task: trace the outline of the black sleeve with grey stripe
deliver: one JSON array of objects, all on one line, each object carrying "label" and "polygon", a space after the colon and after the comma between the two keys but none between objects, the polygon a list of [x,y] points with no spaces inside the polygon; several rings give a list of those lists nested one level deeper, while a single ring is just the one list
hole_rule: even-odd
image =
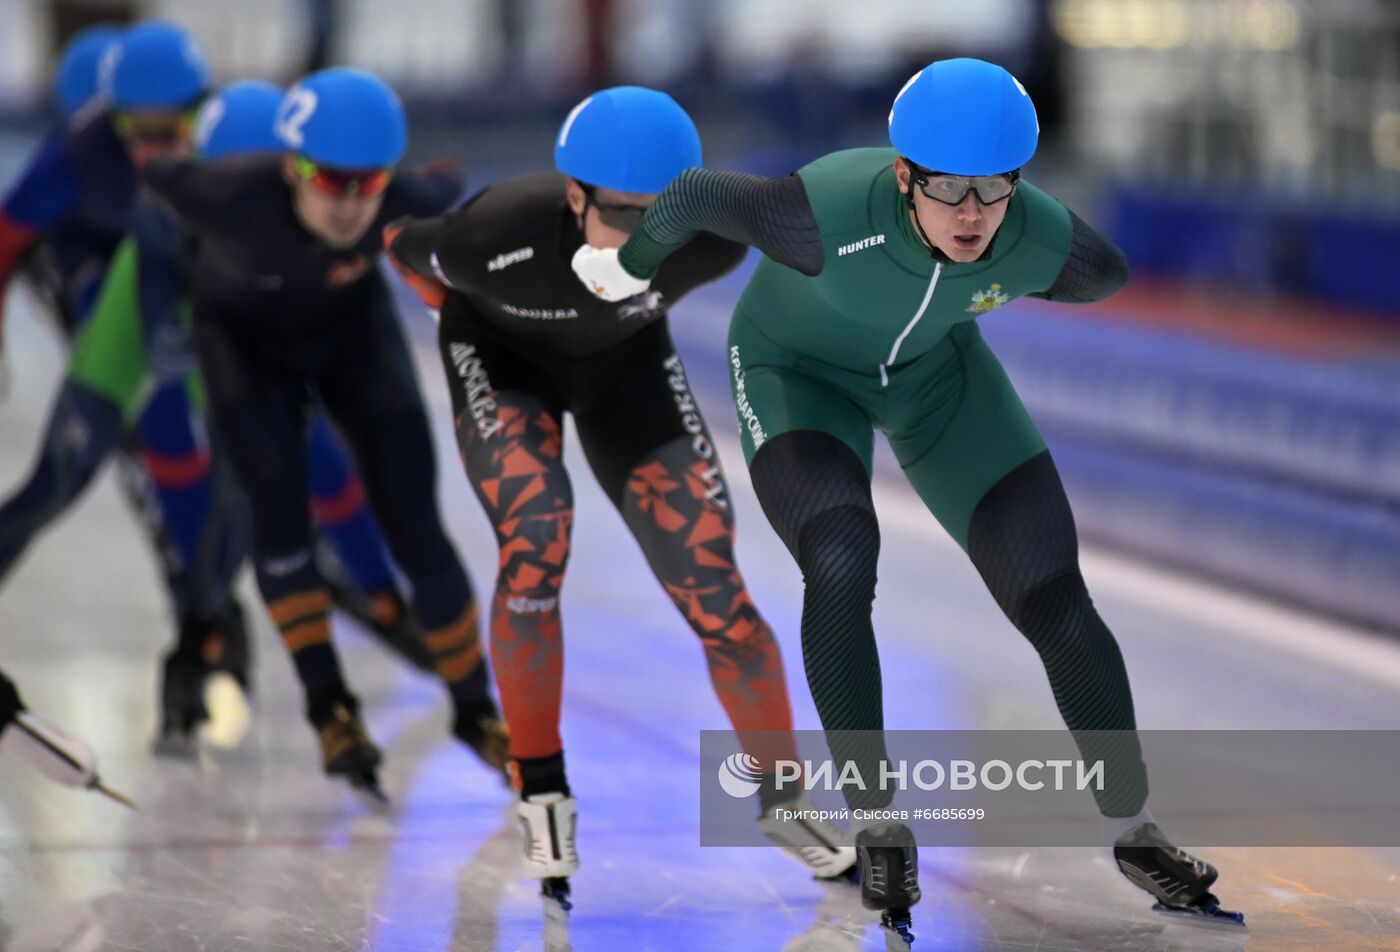
[{"label": "black sleeve with grey stripe", "polygon": [[1120,249],[1077,216],[1073,211],[1069,211],[1072,227],[1071,245],[1066,259],[1056,280],[1047,290],[1028,295],[1032,297],[1063,303],[1086,303],[1104,299],[1116,293],[1126,284],[1129,274],[1129,267],[1125,256]]},{"label": "black sleeve with grey stripe", "polygon": [[754,247],[775,261],[811,276],[823,270],[823,254],[818,226],[802,180],[795,175],[777,179],[697,168],[686,171],[670,183],[644,215],[637,230],[618,254],[624,270],[637,277],[652,278],[663,260],[703,231]]}]

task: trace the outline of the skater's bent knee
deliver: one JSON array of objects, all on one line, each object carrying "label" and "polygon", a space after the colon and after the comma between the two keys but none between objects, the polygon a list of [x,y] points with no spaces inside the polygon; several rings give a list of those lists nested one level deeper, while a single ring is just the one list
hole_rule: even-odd
[{"label": "skater's bent knee", "polygon": [[863,508],[873,513],[869,474],[859,456],[839,438],[823,432],[801,430],[783,433],[764,444],[754,457],[750,469],[753,487],[771,524],[790,550],[796,552],[807,525],[830,511],[847,507]]},{"label": "skater's bent knee", "polygon": [[769,651],[777,645],[773,632],[765,620],[755,614],[744,612],[721,629],[711,632],[698,632],[706,652],[741,659],[746,658]]},{"label": "skater's bent knee", "polygon": [[868,586],[873,590],[879,551],[879,530],[874,512],[858,506],[844,506],[819,513],[806,522],[800,531],[797,558],[807,585]]},{"label": "skater's bent knee", "polygon": [[516,586],[527,583],[527,577],[537,575],[553,579],[556,588],[569,557],[571,544],[572,507],[557,505],[515,517],[497,526],[499,546],[499,567],[501,584],[508,582]]},{"label": "skater's bent knee", "polygon": [[1079,644],[1087,648],[1089,642],[1105,638],[1112,642],[1112,636],[1104,625],[1087,623],[1094,617],[1095,610],[1080,572],[1075,569],[1013,594],[1009,600],[1008,617],[1039,651],[1061,649]]}]

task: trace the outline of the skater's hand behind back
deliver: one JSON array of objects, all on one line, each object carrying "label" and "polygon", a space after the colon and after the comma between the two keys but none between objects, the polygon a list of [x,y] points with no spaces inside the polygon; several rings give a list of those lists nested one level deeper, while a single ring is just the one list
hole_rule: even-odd
[{"label": "skater's hand behind back", "polygon": [[435,312],[440,310],[446,299],[448,289],[443,282],[435,277],[422,275],[410,268],[394,254],[392,245],[407,223],[408,219],[400,219],[386,225],[383,230],[383,239],[388,259],[404,280],[430,310]]}]

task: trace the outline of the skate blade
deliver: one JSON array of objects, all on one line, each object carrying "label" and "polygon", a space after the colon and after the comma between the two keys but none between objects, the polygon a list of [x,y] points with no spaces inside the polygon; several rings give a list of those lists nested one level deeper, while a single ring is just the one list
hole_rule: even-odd
[{"label": "skate blade", "polygon": [[571,911],[573,907],[569,882],[566,877],[550,877],[541,881],[541,893],[544,916],[544,935],[546,952],[571,952],[572,947],[568,929]]},{"label": "skate blade", "polygon": [[251,710],[247,697],[237,679],[227,672],[215,672],[206,678],[204,686],[204,702],[210,718],[201,725],[199,732],[201,740],[217,748],[230,749],[238,747],[246,737],[251,723]]},{"label": "skate blade", "polygon": [[508,761],[502,761],[494,751],[485,751],[472,747],[473,752],[483,764],[489,768],[491,772],[501,778],[507,786],[511,786],[512,782],[508,767]]},{"label": "skate blade", "polygon": [[894,913],[886,911],[881,918],[881,928],[884,935],[886,952],[906,952],[912,947],[915,937],[912,931],[912,919],[908,912]]},{"label": "skate blade", "polygon": [[380,784],[376,774],[369,771],[359,773],[344,775],[352,790],[359,794],[371,805],[380,808],[388,808],[391,804],[390,799]]},{"label": "skate blade", "polygon": [[501,781],[504,786],[513,790],[513,785],[508,768],[472,745],[467,744],[467,746],[482,764],[488,768],[491,774]]},{"label": "skate blade", "polygon": [[568,922],[567,914],[572,910],[571,891],[567,877],[550,877],[541,881],[541,894],[546,904],[547,914],[553,908],[558,910],[563,916],[563,921]]},{"label": "skate blade", "polygon": [[1217,931],[1238,933],[1248,931],[1242,913],[1224,910],[1215,905],[1204,907],[1191,907],[1169,906],[1159,902],[1152,907],[1154,912],[1174,923]]},{"label": "skate blade", "polygon": [[139,809],[133,801],[125,795],[118,791],[105,785],[99,778],[94,778],[88,788],[133,811],[139,812]]},{"label": "skate blade", "polygon": [[[543,932],[543,946],[544,952],[574,952],[568,928],[567,913],[551,913],[549,906],[551,901],[546,900],[545,922]],[[563,919],[556,918],[557,915],[562,915]]]},{"label": "skate blade", "polygon": [[503,722],[495,716],[483,716],[477,720],[478,733],[473,733],[469,739],[457,734],[457,739],[467,747],[483,764],[501,776],[507,785],[512,785],[509,770],[510,757],[509,750],[509,733]]}]

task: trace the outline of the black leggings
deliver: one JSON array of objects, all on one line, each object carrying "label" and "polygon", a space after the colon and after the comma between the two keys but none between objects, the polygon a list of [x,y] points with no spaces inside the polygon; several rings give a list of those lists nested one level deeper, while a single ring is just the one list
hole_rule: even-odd
[{"label": "black leggings", "polygon": [[[1080,573],[1074,519],[1052,458],[1045,451],[1006,474],[980,500],[971,519],[967,552],[1001,609],[1042,657],[1060,713],[1089,761],[1104,759],[1110,777],[1105,792],[1095,794],[1103,814],[1131,817],[1141,809],[1147,793],[1146,775],[1135,733],[1136,724],[1126,670],[1114,637],[1096,611]],[[869,763],[883,758],[883,743],[871,735],[838,733],[883,731],[881,677],[871,617],[880,539],[867,474],[856,454],[834,436],[811,430],[783,433],[762,446],[750,466],[753,484],[770,522],[798,561],[806,585],[802,619],[804,661],[813,697],[837,758]],[[868,808],[888,805],[890,794],[875,789],[854,795],[851,806]]]},{"label": "black leggings", "polygon": [[314,391],[347,441],[394,557],[413,585],[415,604],[438,660],[438,673],[451,683],[482,668],[468,577],[444,530],[437,506],[436,465],[427,419],[408,349],[382,280],[376,277],[365,281],[365,292],[331,329],[315,357],[295,366],[238,335],[237,316],[202,312],[196,324],[199,353],[215,425],[249,499],[253,520],[255,566],[259,587],[310,694],[343,695],[344,684],[329,645],[326,588],[314,562],[305,447],[308,418]]}]

